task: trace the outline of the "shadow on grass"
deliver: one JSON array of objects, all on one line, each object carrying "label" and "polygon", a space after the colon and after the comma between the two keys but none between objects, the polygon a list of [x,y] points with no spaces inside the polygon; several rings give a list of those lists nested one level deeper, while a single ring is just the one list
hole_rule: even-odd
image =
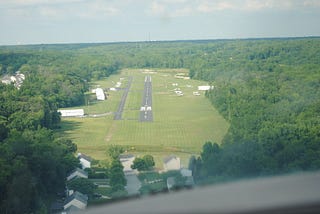
[{"label": "shadow on grass", "polygon": [[70,137],[71,130],[72,131],[78,129],[79,129],[81,122],[66,120],[62,120],[60,124],[59,129],[58,127],[55,131],[61,135],[65,136],[66,137]]},{"label": "shadow on grass", "polygon": [[143,152],[141,153],[150,152],[157,152],[161,151],[161,153],[181,153],[190,154],[194,154],[194,151],[183,148],[185,149],[183,149],[179,147],[173,147],[161,145],[123,145],[121,146],[125,147],[128,152]]}]

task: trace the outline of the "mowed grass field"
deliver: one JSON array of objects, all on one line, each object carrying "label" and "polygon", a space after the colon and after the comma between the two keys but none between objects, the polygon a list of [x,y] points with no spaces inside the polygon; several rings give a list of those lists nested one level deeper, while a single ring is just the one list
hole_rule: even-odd
[{"label": "mowed grass field", "polygon": [[[118,107],[123,91],[108,91],[109,97],[106,101],[93,102],[88,105],[76,108],[84,108],[86,114],[97,115],[109,112],[110,114],[99,117],[67,118],[62,118],[62,133],[73,140],[78,145],[78,151],[89,155],[96,159],[101,160],[107,159],[106,151],[109,145],[120,145],[125,146],[129,153],[137,155],[152,154],[155,158],[157,167],[161,168],[162,164],[162,159],[167,156],[173,154],[180,157],[183,165],[187,167],[188,160],[191,155],[199,155],[203,145],[206,141],[210,141],[220,143],[227,131],[229,126],[228,124],[204,96],[204,92],[200,92],[200,96],[193,95],[199,85],[206,85],[205,82],[187,79],[177,78],[175,74],[187,74],[188,70],[178,69],[154,69],[150,70],[136,69],[125,69],[120,74],[114,75],[105,80],[94,83],[93,86],[98,85],[103,88],[114,87],[115,83],[121,81],[121,87],[126,87],[129,75],[133,77],[133,81],[127,98],[122,116],[123,120],[113,120],[113,112],[117,111]],[[152,98],[153,122],[140,122],[139,118],[144,86],[144,80],[146,75],[152,76]],[[183,92],[183,96],[177,96],[173,89],[178,89]]]}]

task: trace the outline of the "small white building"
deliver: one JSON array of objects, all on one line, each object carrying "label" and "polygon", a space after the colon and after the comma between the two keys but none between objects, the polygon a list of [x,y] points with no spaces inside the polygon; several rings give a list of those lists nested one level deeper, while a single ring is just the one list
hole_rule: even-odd
[{"label": "small white building", "polygon": [[82,167],[82,169],[88,168],[92,168],[91,167],[92,158],[84,154],[80,153],[78,153],[78,156],[77,156],[79,160]]},{"label": "small white building", "polygon": [[181,165],[180,162],[180,158],[173,155],[172,155],[170,156],[169,156],[163,159],[163,167],[165,171],[176,170],[180,170]]},{"label": "small white building", "polygon": [[97,100],[105,100],[105,96],[104,92],[102,88],[96,88],[95,92],[96,94]]},{"label": "small white building", "polygon": [[76,169],[72,171],[72,172],[68,174],[67,179],[67,181],[69,181],[75,178],[88,178],[88,173],[83,170],[79,168],[76,168]]},{"label": "small white building", "polygon": [[215,86],[198,86],[198,90],[201,91],[207,91],[215,88],[213,87]]},{"label": "small white building", "polygon": [[17,81],[17,78],[15,76],[11,76],[10,78],[12,83],[13,81],[13,83]]},{"label": "small white building", "polygon": [[76,191],[73,194],[67,197],[63,207],[65,211],[66,210],[69,210],[70,208],[75,209],[73,208],[77,208],[81,210],[87,209],[86,208],[87,206],[88,196]]},{"label": "small white building", "polygon": [[17,71],[16,74],[16,78],[21,81],[25,80],[25,76],[22,72],[21,74],[20,71]]},{"label": "small white building", "polygon": [[80,117],[84,116],[84,109],[71,109],[67,110],[58,110],[58,112],[60,112],[62,117]]},{"label": "small white building", "polygon": [[123,169],[124,172],[129,172],[133,170],[131,167],[132,164],[133,166],[133,161],[135,160],[135,156],[130,154],[121,154],[119,157],[120,161],[124,168]]},{"label": "small white building", "polygon": [[21,71],[17,71],[15,75],[13,76],[6,75],[1,78],[1,82],[8,85],[8,84],[12,84],[13,83],[16,88],[20,89],[20,88],[22,84],[25,79],[25,75],[21,73],[19,72]]},{"label": "small white building", "polygon": [[11,84],[11,77],[8,75],[6,75],[2,77],[1,81],[2,83],[7,85],[10,84]]}]

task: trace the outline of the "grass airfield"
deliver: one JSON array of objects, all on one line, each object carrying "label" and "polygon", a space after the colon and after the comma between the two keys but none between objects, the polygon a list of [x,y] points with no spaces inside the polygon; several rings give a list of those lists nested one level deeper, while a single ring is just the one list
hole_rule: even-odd
[{"label": "grass airfield", "polygon": [[[166,156],[173,154],[180,157],[183,166],[187,167],[190,155],[199,155],[203,145],[206,141],[210,141],[220,143],[230,126],[204,96],[204,92],[200,92],[200,96],[193,95],[199,85],[207,85],[207,82],[187,79],[182,77],[187,76],[188,71],[184,69],[125,69],[119,74],[113,75],[106,79],[92,83],[92,88],[99,86],[103,88],[112,88],[121,78],[121,88],[127,87],[128,76],[133,76],[133,81],[128,94],[122,116],[123,120],[113,120],[113,113],[116,112],[124,90],[112,91],[108,91],[108,99],[104,101],[97,101],[91,100],[84,106],[79,106],[75,108],[83,108],[88,117],[78,118],[63,118],[61,133],[74,141],[78,147],[78,151],[89,155],[95,159],[103,161],[108,159],[106,153],[109,145],[120,145],[125,147],[128,152],[137,155],[150,154],[154,156],[156,163],[156,167],[162,168],[162,159]],[[146,75],[152,76],[152,100],[153,122],[140,122],[139,118],[144,86],[144,80]],[[183,92],[183,96],[178,96],[175,92],[175,88]]]}]

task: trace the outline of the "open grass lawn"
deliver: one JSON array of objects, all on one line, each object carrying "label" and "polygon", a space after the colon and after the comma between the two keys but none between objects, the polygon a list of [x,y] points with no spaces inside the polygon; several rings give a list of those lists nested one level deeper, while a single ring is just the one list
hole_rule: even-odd
[{"label": "open grass lawn", "polygon": [[[185,167],[191,154],[199,155],[203,144],[207,141],[211,141],[220,143],[227,131],[229,125],[219,114],[205,97],[202,91],[200,96],[193,95],[193,91],[197,91],[197,85],[205,85],[205,82],[200,81],[176,78],[174,74],[181,73],[187,73],[185,69],[169,70],[171,69],[159,70],[125,69],[120,74],[114,75],[107,79],[93,84],[103,87],[113,87],[116,82],[123,78],[121,87],[126,87],[128,76],[133,76],[133,81],[127,98],[122,116],[123,120],[113,121],[113,113],[102,117],[84,118],[63,118],[62,131],[76,143],[79,151],[89,155],[96,159],[102,160],[106,158],[106,150],[109,145],[113,144],[126,146],[130,153],[138,155],[150,154],[155,156],[156,166],[162,168],[162,158],[170,154],[174,154],[180,157]],[[153,122],[139,122],[140,108],[142,100],[144,85],[144,77],[149,74],[152,78]],[[88,110],[88,106],[82,107],[90,113],[98,114],[116,111],[123,92],[120,90],[115,92],[109,91],[110,96],[108,100],[99,102],[91,103]],[[182,91],[183,96],[177,96],[173,89],[178,89]]]}]

